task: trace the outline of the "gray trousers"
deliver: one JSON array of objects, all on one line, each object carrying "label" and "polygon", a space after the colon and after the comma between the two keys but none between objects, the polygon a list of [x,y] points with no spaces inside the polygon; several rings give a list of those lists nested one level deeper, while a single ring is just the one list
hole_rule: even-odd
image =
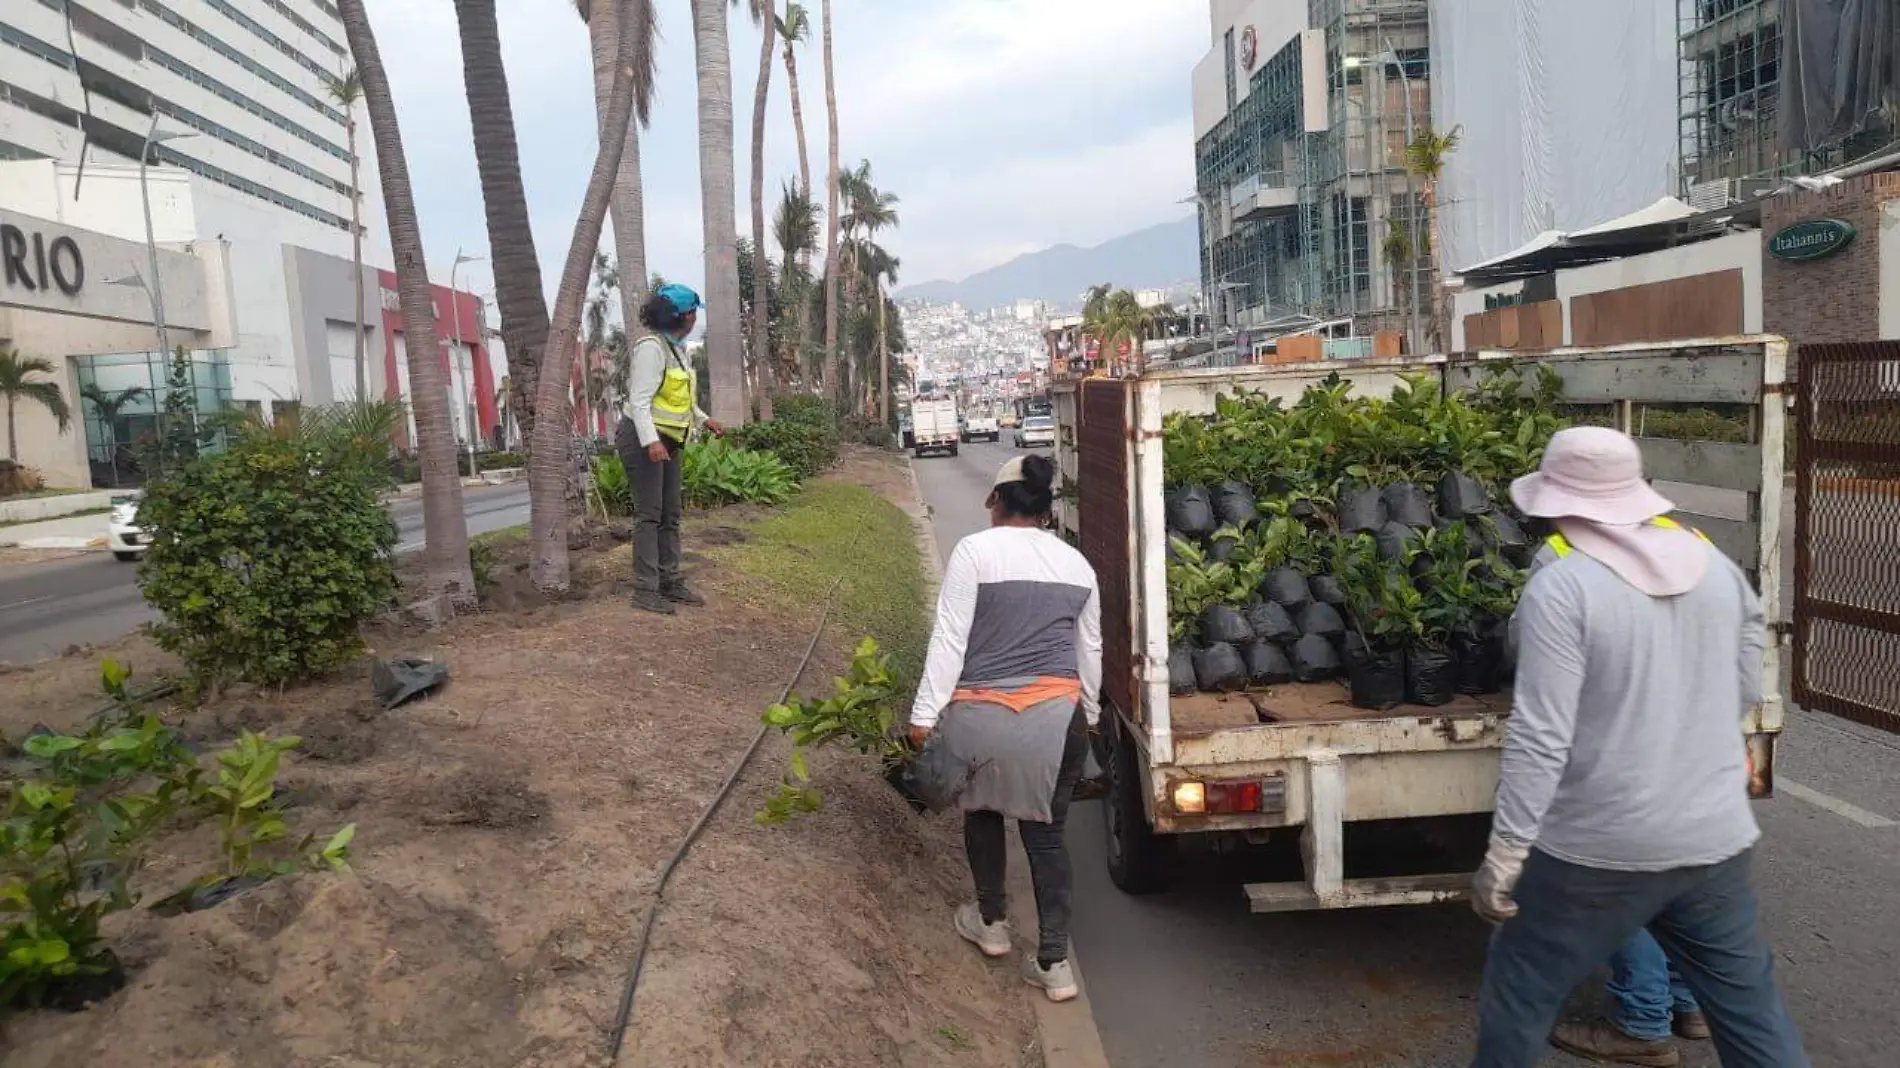
[{"label": "gray trousers", "polygon": [[[1081,777],[1089,744],[1086,718],[1078,705],[1068,728],[1051,804],[1051,819],[1046,822],[1018,820],[1018,828],[1028,861],[1039,919],[1038,959],[1047,965],[1068,958],[1071,913],[1072,871],[1065,840],[1066,817],[1077,782]],[[966,851],[975,884],[981,917],[988,924],[1007,917],[1005,816],[995,811],[965,812],[964,832]]]},{"label": "gray trousers", "polygon": [[661,442],[667,446],[668,458],[663,462],[653,462],[639,441],[631,419],[622,419],[616,434],[616,445],[629,481],[635,513],[633,552],[635,589],[644,592],[658,592],[679,582],[681,549],[680,530],[682,506],[681,453],[684,447],[661,436]]}]

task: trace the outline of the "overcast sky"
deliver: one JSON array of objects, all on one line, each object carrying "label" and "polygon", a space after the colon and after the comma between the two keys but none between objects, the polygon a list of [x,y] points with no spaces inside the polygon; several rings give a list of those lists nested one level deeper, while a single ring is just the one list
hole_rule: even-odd
[{"label": "overcast sky", "polygon": [[[902,260],[900,284],[963,275],[1058,242],[1091,244],[1190,212],[1177,202],[1193,190],[1189,71],[1208,46],[1206,5],[1194,0],[834,0],[834,49],[838,72],[842,163],[869,158],[879,186],[901,196],[901,226],[887,244]],[[369,5],[396,99],[429,258],[443,282],[458,247],[485,256],[487,241],[462,83],[458,36],[451,0],[384,0]],[[499,0],[500,28],[539,260],[551,295],[595,152],[594,113],[586,33],[567,0]],[[651,126],[642,139],[649,269],[698,287],[703,276],[694,55],[687,0],[661,0],[658,86]],[[731,10],[739,228],[749,234],[750,129],[760,38],[742,6]],[[808,0],[814,34],[797,59],[815,181],[822,186],[826,144],[818,0]],[[796,174],[796,151],[781,61],[773,67],[767,152],[768,212],[782,182]],[[459,288],[483,290],[492,284],[484,264],[463,268]]]}]

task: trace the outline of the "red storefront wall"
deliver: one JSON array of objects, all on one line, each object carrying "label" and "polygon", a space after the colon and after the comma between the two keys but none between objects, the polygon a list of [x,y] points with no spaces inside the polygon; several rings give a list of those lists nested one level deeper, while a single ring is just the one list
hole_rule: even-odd
[{"label": "red storefront wall", "polygon": [[[458,316],[461,343],[469,348],[474,380],[473,389],[480,435],[484,443],[491,444],[500,419],[495,400],[496,383],[490,366],[490,356],[482,320],[482,301],[472,292],[452,292],[447,287],[431,283],[430,290],[435,309],[438,363],[445,377],[450,376],[449,347],[456,340]],[[385,346],[385,396],[400,396],[401,382],[397,366],[396,340],[404,331],[394,271],[379,271]]]}]

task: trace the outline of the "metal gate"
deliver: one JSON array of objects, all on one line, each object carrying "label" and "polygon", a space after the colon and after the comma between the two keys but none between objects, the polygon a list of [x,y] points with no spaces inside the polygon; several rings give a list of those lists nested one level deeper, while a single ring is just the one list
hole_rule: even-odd
[{"label": "metal gate", "polygon": [[1802,345],[1798,358],[1793,694],[1796,704],[1900,733],[1900,341]]}]

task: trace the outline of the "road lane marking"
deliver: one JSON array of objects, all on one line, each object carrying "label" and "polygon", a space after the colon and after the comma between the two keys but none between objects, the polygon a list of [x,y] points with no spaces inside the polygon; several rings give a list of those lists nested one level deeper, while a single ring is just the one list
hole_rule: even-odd
[{"label": "road lane marking", "polygon": [[1896,821],[1779,776],[1775,781],[1775,789],[1794,798],[1831,812],[1867,829],[1883,829],[1900,825]]},{"label": "road lane marking", "polygon": [[51,595],[37,597],[5,604],[0,604],[0,611],[4,611],[50,600],[53,599]]}]

